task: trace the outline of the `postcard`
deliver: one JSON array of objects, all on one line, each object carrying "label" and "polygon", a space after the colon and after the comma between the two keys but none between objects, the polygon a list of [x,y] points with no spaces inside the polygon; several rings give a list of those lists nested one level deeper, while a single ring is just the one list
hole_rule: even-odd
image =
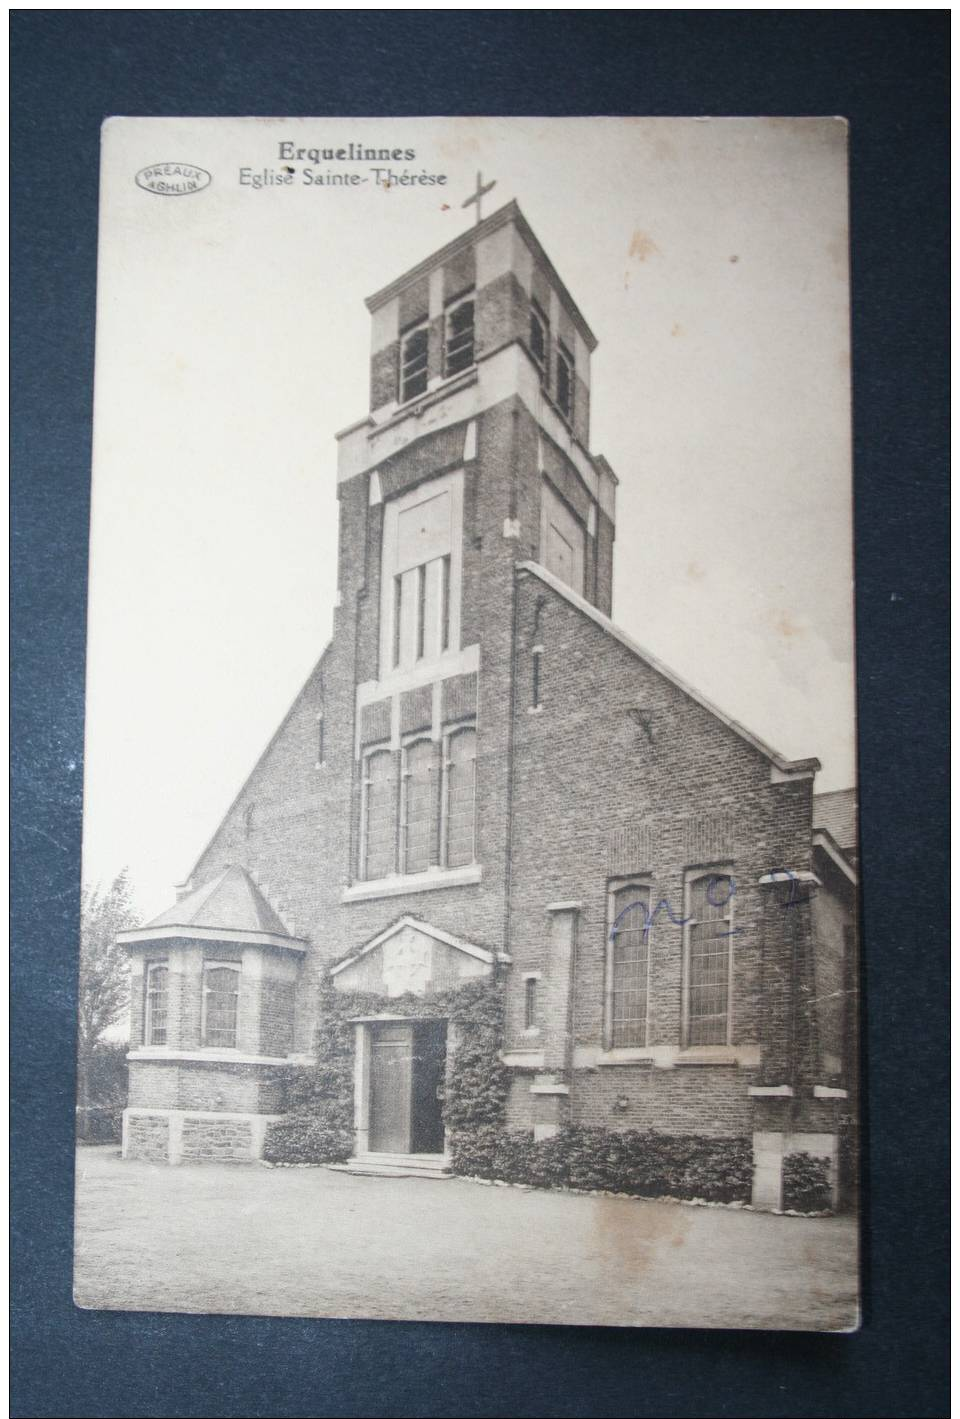
[{"label": "postcard", "polygon": [[848,1331],[858,1326],[858,959],[846,124],[841,119],[116,118],[103,126],[97,316],[80,985],[75,1301],[91,1309],[411,1320]]}]

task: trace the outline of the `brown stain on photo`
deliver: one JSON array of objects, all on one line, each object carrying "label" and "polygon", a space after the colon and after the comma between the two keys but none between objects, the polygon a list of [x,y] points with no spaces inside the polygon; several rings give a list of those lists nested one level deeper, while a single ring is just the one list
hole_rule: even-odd
[{"label": "brown stain on photo", "polygon": [[792,619],[789,612],[781,611],[774,622],[774,630],[787,641],[803,635],[805,629]]},{"label": "brown stain on photo", "polygon": [[592,1200],[591,1219],[595,1247],[610,1254],[611,1265],[638,1278],[656,1264],[658,1250],[667,1247],[675,1249],[685,1245],[693,1223],[691,1217],[682,1207],[665,1204],[655,1204],[614,1197],[602,1197]]},{"label": "brown stain on photo", "polygon": [[659,248],[650,236],[639,228],[634,231],[628,250],[628,257],[633,260],[644,262],[650,255],[659,254]]}]

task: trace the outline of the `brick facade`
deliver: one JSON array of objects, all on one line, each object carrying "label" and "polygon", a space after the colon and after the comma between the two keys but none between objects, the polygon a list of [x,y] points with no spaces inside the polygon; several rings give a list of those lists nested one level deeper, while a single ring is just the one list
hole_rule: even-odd
[{"label": "brick facade", "polygon": [[[341,435],[339,594],[332,641],[194,869],[190,885],[197,890],[233,865],[245,869],[306,951],[288,971],[273,970],[270,952],[241,989],[239,1047],[266,1057],[309,1054],[320,973],[407,915],[495,955],[508,954],[505,1056],[512,1068],[509,1121],[544,1136],[564,1122],[714,1135],[827,1128],[837,1106],[813,1094],[843,1049],[841,1011],[816,1004],[843,976],[841,940],[850,905],[831,878],[828,905],[816,907],[811,822],[814,761],[788,765],[634,646],[606,619],[611,609],[616,479],[603,459],[588,453],[591,332],[517,209],[510,206],[368,302],[374,317],[370,418]],[[432,880],[390,879],[367,890],[361,864],[363,749],[373,744],[390,750],[397,783],[405,734],[443,735],[451,724],[476,723],[476,871],[445,878],[437,841],[431,851]],[[380,663],[385,504],[452,471],[462,478],[459,643],[408,677]],[[688,1049],[684,1034],[687,891],[693,874],[723,872],[732,883],[729,1025],[722,1045]],[[131,1067],[131,1107],[259,1115],[283,1112],[283,1073],[265,1065],[139,1062]],[[650,932],[646,1044],[630,1051],[612,1049],[605,1018],[610,987],[610,891],[617,880],[641,878],[659,910]],[[583,535],[582,583],[571,591],[541,543],[541,503],[549,485]],[[171,991],[171,1045],[199,1047],[198,961],[219,949],[186,943]],[[443,384],[443,302],[471,287],[475,293],[475,367]],[[397,407],[402,331],[421,318],[429,322],[428,391],[416,409]],[[243,1128],[182,1127],[182,1157],[243,1154]],[[555,404],[558,339],[574,358],[573,415],[565,421]],[[548,318],[550,349],[542,375],[529,344],[533,300]],[[159,1127],[133,1116],[129,1134],[141,1156],[160,1150]],[[142,1041],[142,980],[134,979],[133,1040]],[[526,980],[537,976],[537,1022],[528,1024]],[[815,942],[817,921],[825,922],[825,944]]]}]

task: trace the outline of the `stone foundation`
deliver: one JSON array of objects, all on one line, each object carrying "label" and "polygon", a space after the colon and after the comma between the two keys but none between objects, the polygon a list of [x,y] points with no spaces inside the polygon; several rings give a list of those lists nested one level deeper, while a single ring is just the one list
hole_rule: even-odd
[{"label": "stone foundation", "polygon": [[199,1112],[128,1107],[124,1112],[122,1154],[125,1159],[176,1164],[183,1162],[251,1162],[261,1157],[267,1125],[281,1115]]}]

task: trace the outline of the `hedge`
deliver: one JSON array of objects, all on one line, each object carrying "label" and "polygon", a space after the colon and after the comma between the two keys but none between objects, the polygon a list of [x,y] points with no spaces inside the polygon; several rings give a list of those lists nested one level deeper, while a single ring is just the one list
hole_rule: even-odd
[{"label": "hedge", "polygon": [[783,1209],[806,1213],[830,1211],[831,1206],[831,1193],[828,1159],[801,1152],[785,1155],[783,1162]]},{"label": "hedge", "polygon": [[568,1186],[584,1190],[611,1191],[649,1197],[669,1196],[684,1200],[696,1199],[720,1202],[746,1202],[750,1199],[752,1182],[752,1142],[746,1137],[710,1138],[636,1131],[617,1132],[597,1127],[569,1126],[550,1139],[535,1141],[530,1133],[490,1128],[472,1137],[457,1140],[453,1155],[454,1171],[475,1176],[542,1187]]}]

